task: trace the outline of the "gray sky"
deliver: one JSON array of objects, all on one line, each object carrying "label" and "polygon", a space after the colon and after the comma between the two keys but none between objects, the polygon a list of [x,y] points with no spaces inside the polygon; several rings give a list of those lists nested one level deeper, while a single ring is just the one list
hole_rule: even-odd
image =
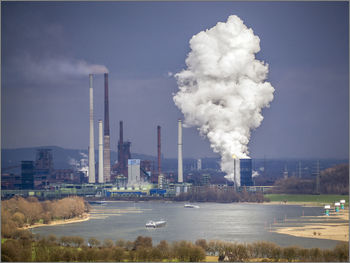
[{"label": "gray sky", "polygon": [[[138,2],[105,2],[101,3],[81,2],[29,3],[1,2],[2,43],[1,124],[2,148],[11,148],[52,145],[70,148],[87,149],[89,132],[89,95],[88,76],[74,74],[52,66],[57,61],[74,64],[75,60],[83,60],[89,63],[105,65],[109,70],[111,147],[116,150],[119,120],[124,120],[124,136],[132,142],[132,152],[156,155],[156,125],[162,125],[162,149],[165,157],[177,157],[177,119],[183,116],[173,103],[172,94],[177,92],[176,79],[168,76],[168,72],[176,73],[185,68],[185,60],[189,50],[189,41],[192,36],[221,22],[225,22],[230,15],[237,15],[259,36],[261,49],[256,58],[269,64],[269,80],[275,89],[275,97],[269,108],[263,111],[264,119],[261,126],[252,132],[249,148],[252,158],[266,157],[271,158],[287,157],[306,158],[320,157],[348,158],[349,132],[349,34],[348,2],[193,2],[189,3],[159,2],[146,3]],[[183,130],[184,157],[218,156],[212,152],[206,139],[200,137],[195,127]],[[95,138],[97,144],[97,120],[103,118],[103,75],[97,75],[94,80]]]}]

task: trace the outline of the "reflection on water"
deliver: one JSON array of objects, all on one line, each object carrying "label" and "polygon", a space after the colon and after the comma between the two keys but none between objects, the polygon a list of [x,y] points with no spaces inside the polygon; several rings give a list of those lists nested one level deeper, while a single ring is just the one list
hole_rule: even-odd
[{"label": "reflection on water", "polygon": [[[108,238],[113,240],[122,239],[134,241],[139,235],[152,237],[155,243],[164,240],[172,241],[179,240],[189,240],[194,241],[198,239],[220,240],[239,242],[270,241],[282,246],[296,245],[309,248],[313,247],[328,248],[336,246],[337,241],[295,237],[269,232],[274,225],[283,226],[283,222],[299,219],[303,216],[317,216],[322,214],[323,209],[319,207],[304,207],[288,205],[268,205],[235,203],[231,204],[201,203],[199,209],[184,208],[184,204],[176,202],[107,202],[106,205],[92,205],[91,220],[72,224],[42,227],[31,230],[42,235],[53,234],[58,236],[67,235],[78,235],[86,238],[95,237],[101,240]],[[146,221],[165,219],[167,223],[166,227],[154,229],[145,229]]]}]

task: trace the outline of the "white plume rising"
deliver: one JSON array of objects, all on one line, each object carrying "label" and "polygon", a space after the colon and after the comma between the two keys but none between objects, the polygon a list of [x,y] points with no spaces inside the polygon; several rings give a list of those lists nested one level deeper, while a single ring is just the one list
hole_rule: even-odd
[{"label": "white plume rising", "polygon": [[234,181],[234,158],[249,158],[248,146],[251,130],[259,127],[263,119],[261,112],[264,107],[268,107],[273,98],[274,89],[270,83],[263,81],[267,78],[268,70],[268,65],[256,59],[255,54],[260,51],[260,38],[254,35],[253,30],[247,27],[238,16],[231,15],[225,23],[220,22],[212,28],[194,35],[189,42],[191,50],[186,60],[187,69],[183,70],[175,75],[180,90],[174,95],[173,99],[176,105],[182,112],[185,118],[184,122],[186,126],[197,126],[201,135],[207,136],[213,150],[221,155],[221,168],[226,174],[227,179]]}]

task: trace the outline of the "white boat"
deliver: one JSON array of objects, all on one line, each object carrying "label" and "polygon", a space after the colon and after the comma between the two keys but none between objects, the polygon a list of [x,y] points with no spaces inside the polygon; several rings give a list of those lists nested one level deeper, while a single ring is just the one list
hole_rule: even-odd
[{"label": "white boat", "polygon": [[201,208],[197,205],[189,204],[185,204],[184,207],[187,208]]},{"label": "white boat", "polygon": [[162,227],[166,225],[166,221],[165,220],[155,221],[151,220],[147,222],[145,226],[148,228],[155,228]]}]

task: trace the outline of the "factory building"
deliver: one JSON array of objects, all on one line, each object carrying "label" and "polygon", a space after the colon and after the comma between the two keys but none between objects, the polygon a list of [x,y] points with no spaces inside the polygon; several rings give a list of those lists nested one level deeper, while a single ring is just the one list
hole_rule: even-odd
[{"label": "factory building", "polygon": [[240,159],[240,186],[253,186],[252,173],[252,159]]},{"label": "factory building", "polygon": [[163,174],[159,174],[158,177],[158,188],[160,189],[164,189],[165,187],[165,180],[166,180]]},{"label": "factory building", "polygon": [[128,176],[128,159],[131,159],[130,146],[131,148],[131,142],[128,141],[124,142],[123,139],[123,121],[120,121],[120,134],[118,144],[118,162],[112,167],[114,174],[115,179],[116,181],[116,177],[122,175],[127,178]]},{"label": "factory building", "polygon": [[1,188],[2,190],[7,189],[21,189],[21,176],[13,173],[2,173],[1,176]]},{"label": "factory building", "polygon": [[35,169],[34,162],[32,161],[22,161],[21,164],[21,189],[34,189],[34,179]]},{"label": "factory building", "polygon": [[37,188],[48,186],[52,180],[53,166],[53,158],[52,151],[51,149],[39,148],[41,149],[37,149],[36,154],[35,168],[34,183],[34,187]]},{"label": "factory building", "polygon": [[141,185],[140,168],[140,159],[129,159],[128,162],[128,187],[137,187]]}]

